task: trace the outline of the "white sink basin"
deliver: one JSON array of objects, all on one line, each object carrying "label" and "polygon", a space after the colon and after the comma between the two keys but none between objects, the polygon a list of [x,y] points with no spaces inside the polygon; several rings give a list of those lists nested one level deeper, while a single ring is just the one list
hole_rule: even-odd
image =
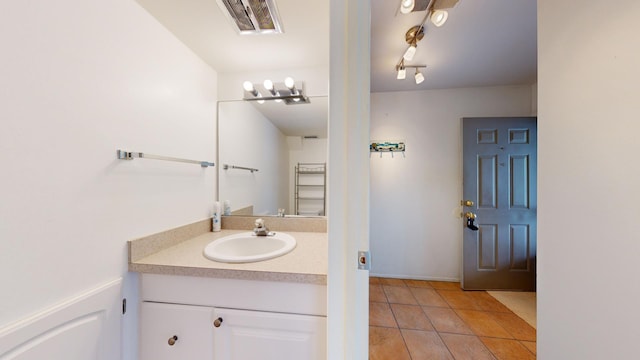
[{"label": "white sink basin", "polygon": [[246,232],[227,236],[213,241],[204,248],[204,256],[214,261],[230,263],[237,263],[254,262],[266,260],[281,256],[290,252],[296,247],[296,239],[285,233],[278,232],[271,236],[257,236],[250,232]]}]

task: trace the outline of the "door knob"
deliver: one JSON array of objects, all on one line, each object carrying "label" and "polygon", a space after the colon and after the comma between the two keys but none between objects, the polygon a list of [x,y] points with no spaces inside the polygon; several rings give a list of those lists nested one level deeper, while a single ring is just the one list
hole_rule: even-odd
[{"label": "door knob", "polygon": [[173,346],[176,342],[178,339],[177,335],[174,335],[174,336],[168,339],[168,344],[171,346]]},{"label": "door knob", "polygon": [[470,207],[474,205],[474,202],[471,200],[461,200],[461,202],[460,202],[462,206],[465,206]]},{"label": "door knob", "polygon": [[220,317],[215,320],[214,321],[214,325],[216,328],[220,327],[223,321],[224,320]]}]

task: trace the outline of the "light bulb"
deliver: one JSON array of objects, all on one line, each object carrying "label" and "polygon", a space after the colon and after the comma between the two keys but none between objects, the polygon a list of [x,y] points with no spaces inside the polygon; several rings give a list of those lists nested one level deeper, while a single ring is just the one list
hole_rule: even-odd
[{"label": "light bulb", "polygon": [[274,86],[272,81],[268,79],[266,80],[264,80],[263,85],[265,88],[266,89],[270,91],[273,90]]},{"label": "light bulb", "polygon": [[416,84],[418,84],[422,83],[425,79],[423,74],[418,71],[418,69],[416,69],[415,80]]},{"label": "light bulb", "polygon": [[397,79],[401,80],[406,78],[406,68],[402,67],[398,69],[397,75]]},{"label": "light bulb", "polygon": [[437,27],[439,27],[443,25],[447,20],[448,16],[448,12],[444,10],[435,10],[432,14],[430,18],[432,23]]},{"label": "light bulb", "polygon": [[244,90],[248,92],[252,92],[254,91],[254,87],[252,83],[249,81],[245,81],[243,84],[243,86]]},{"label": "light bulb", "polygon": [[286,88],[293,89],[295,87],[295,83],[293,79],[294,78],[288,77],[284,80]]},{"label": "light bulb", "polygon": [[415,4],[414,0],[403,0],[401,3],[400,12],[404,14],[406,14],[410,13],[413,9]]},{"label": "light bulb", "polygon": [[[265,102],[266,101],[261,99],[256,101],[258,102],[256,103],[260,104],[264,104]],[[258,96],[258,98],[262,98],[262,94],[258,94],[257,98]]]},{"label": "light bulb", "polygon": [[415,45],[411,45],[406,51],[403,56],[404,59],[408,61],[411,61],[413,58],[416,52],[416,47]]}]

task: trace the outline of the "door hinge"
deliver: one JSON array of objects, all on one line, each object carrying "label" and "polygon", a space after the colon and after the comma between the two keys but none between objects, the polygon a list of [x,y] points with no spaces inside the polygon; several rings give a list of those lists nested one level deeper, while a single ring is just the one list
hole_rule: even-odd
[{"label": "door hinge", "polygon": [[126,306],[126,298],[123,298],[122,301],[122,312],[123,316],[125,314],[127,309]]},{"label": "door hinge", "polygon": [[358,254],[358,269],[361,270],[370,270],[370,255],[369,251],[359,251]]}]

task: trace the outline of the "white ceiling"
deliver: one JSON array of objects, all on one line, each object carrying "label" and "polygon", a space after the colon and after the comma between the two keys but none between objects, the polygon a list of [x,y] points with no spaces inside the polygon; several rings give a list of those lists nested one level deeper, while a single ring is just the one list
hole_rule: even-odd
[{"label": "white ceiling", "polygon": [[319,67],[329,67],[329,0],[275,0],[284,26],[284,34],[246,35],[239,35],[225,16],[215,0],[136,0],[184,43],[216,70],[220,73],[296,68]]},{"label": "white ceiling", "polygon": [[[427,22],[425,26],[425,37],[418,44],[416,56],[408,65],[428,65],[423,72],[426,80],[417,86],[413,79],[413,70],[408,68],[406,80],[396,80],[395,66],[406,49],[405,34],[410,27],[421,23],[425,15],[424,11],[404,15],[396,11],[401,0],[371,0],[371,92],[400,91],[507,85],[533,84],[537,77],[536,0],[460,0],[456,6],[449,10],[449,19],[445,25],[438,28]],[[296,68],[329,68],[329,0],[276,0],[285,33],[265,35],[239,35],[224,15],[215,0],[136,0],[178,38],[221,74],[277,70]],[[285,112],[291,106],[279,104]]]}]

